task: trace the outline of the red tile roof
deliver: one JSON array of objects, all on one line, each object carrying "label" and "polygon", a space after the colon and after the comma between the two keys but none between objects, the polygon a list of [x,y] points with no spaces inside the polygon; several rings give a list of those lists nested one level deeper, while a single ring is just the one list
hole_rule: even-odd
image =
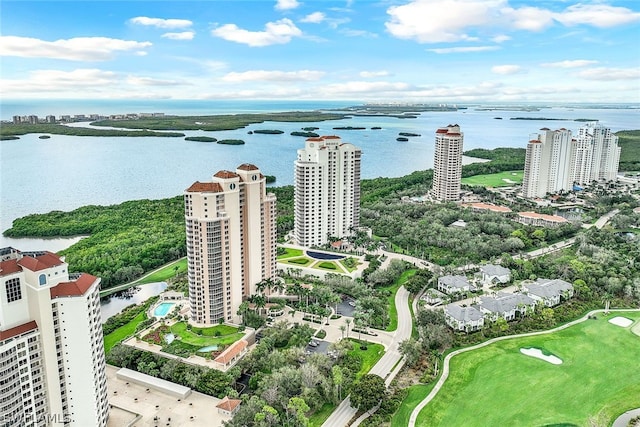
[{"label": "red tile roof", "polygon": [[307,138],[306,141],[319,142],[323,141],[323,138],[319,137],[310,137],[312,138]]},{"label": "red tile roof", "polygon": [[44,269],[62,265],[64,262],[62,258],[56,254],[50,252],[46,252],[42,255],[38,256],[34,258],[30,256],[25,256],[18,261],[18,265],[22,267],[26,268],[31,271],[39,271]]},{"label": "red tile roof", "polygon": [[20,335],[24,333],[38,328],[36,321],[31,321],[24,324],[5,330],[4,331],[0,330],[0,342],[13,337]]},{"label": "red tile roof", "polygon": [[245,163],[241,165],[236,169],[247,171],[259,170],[260,169],[256,166],[252,164]]},{"label": "red tile roof", "polygon": [[448,131],[448,129],[444,128],[440,128],[435,132],[438,133],[447,133]]},{"label": "red tile roof", "polygon": [[225,365],[231,361],[245,350],[248,345],[247,340],[241,339],[243,340],[238,341],[222,352],[219,356],[215,358],[215,362],[221,363]]},{"label": "red tile roof", "polygon": [[540,143],[540,141],[538,140],[530,140],[529,143]]},{"label": "red tile roof", "polygon": [[6,275],[22,271],[22,268],[17,264],[18,260],[14,259],[4,261],[0,262],[0,277]]},{"label": "red tile roof", "polygon": [[229,412],[233,412],[241,403],[241,400],[237,399],[231,399],[227,396],[225,396],[222,400],[216,407],[224,410]]},{"label": "red tile roof", "polygon": [[231,178],[235,178],[239,177],[236,173],[229,171],[226,170],[222,170],[218,172],[213,176],[220,178],[227,179]]},{"label": "red tile roof", "polygon": [[322,139],[340,139],[340,137],[335,135],[330,135],[326,136],[322,136]]},{"label": "red tile roof", "polygon": [[50,295],[52,299],[60,297],[79,296],[84,295],[87,291],[99,278],[86,273],[83,273],[76,281],[64,282],[50,288]]},{"label": "red tile roof", "polygon": [[189,188],[184,191],[189,192],[223,192],[222,186],[218,183],[208,182],[203,183],[198,181],[194,182]]}]

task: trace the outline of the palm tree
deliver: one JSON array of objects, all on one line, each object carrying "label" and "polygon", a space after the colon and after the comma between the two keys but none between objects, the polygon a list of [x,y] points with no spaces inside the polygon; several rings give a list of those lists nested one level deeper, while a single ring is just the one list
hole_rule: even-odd
[{"label": "palm tree", "polygon": [[344,335],[345,333],[346,327],[345,325],[341,325],[339,328],[341,332],[342,336],[342,339],[344,339]]},{"label": "palm tree", "polygon": [[351,321],[348,317],[347,319],[345,319],[346,329],[346,333],[347,339],[349,336],[349,328]]}]

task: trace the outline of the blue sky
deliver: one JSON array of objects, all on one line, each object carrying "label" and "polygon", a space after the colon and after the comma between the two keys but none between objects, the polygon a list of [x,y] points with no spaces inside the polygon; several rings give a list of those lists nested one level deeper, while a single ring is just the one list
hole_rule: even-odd
[{"label": "blue sky", "polygon": [[3,0],[0,15],[1,94],[3,98],[126,99],[280,99],[384,101],[440,103],[489,102],[640,102],[640,0],[412,0],[322,1],[280,0],[238,1],[21,1]]}]

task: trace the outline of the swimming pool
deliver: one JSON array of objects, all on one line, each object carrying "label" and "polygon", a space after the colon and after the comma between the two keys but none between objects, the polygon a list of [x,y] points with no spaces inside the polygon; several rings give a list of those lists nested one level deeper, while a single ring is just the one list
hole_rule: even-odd
[{"label": "swimming pool", "polygon": [[338,260],[342,259],[346,257],[345,255],[337,254],[331,254],[312,251],[306,251],[306,255],[312,258],[319,260]]},{"label": "swimming pool", "polygon": [[218,345],[212,345],[210,346],[204,347],[197,350],[199,352],[203,352],[216,351],[220,348],[219,347]]},{"label": "swimming pool", "polygon": [[160,304],[155,308],[153,313],[155,317],[165,317],[171,310],[175,304],[176,303],[172,303],[164,302]]}]

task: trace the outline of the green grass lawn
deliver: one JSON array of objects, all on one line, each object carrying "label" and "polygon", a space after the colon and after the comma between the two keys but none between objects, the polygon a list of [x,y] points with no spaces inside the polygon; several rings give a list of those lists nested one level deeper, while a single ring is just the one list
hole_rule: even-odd
[{"label": "green grass lawn", "polygon": [[187,271],[187,260],[188,259],[184,258],[167,265],[159,270],[154,272],[148,276],[135,282],[137,284],[142,284],[160,282],[165,281],[170,278],[174,277],[178,274],[183,273]]},{"label": "green grass lawn", "polygon": [[352,272],[356,270],[360,264],[360,263],[357,258],[349,257],[338,261],[348,272]]},{"label": "green grass lawn", "polygon": [[408,395],[403,401],[391,420],[391,427],[406,427],[408,424],[410,416],[413,410],[428,394],[432,389],[435,384],[435,381],[430,384],[420,384],[412,386],[408,389]]},{"label": "green grass lawn", "polygon": [[108,353],[113,346],[125,339],[133,335],[138,324],[147,318],[145,311],[141,312],[130,321],[124,325],[105,336],[104,337],[104,341],[105,353]]},{"label": "green grass lawn", "polygon": [[[589,320],[552,334],[501,341],[480,349],[458,355],[452,358],[450,376],[436,397],[419,414],[417,425],[464,425],[469,427],[495,425],[528,426],[566,423],[584,426],[592,416],[606,421],[608,426],[618,415],[629,409],[640,407],[640,371],[637,366],[640,352],[640,338],[631,332],[631,328],[622,328],[609,323],[608,319],[619,315],[636,320],[640,319],[638,311],[606,315],[598,314],[598,320]],[[555,365],[520,353],[520,348],[539,348],[562,359],[562,365]]]},{"label": "green grass lawn", "polygon": [[317,411],[312,414],[309,418],[309,422],[308,427],[320,427],[328,418],[335,409],[335,405],[327,402]]},{"label": "green grass lawn", "polygon": [[304,250],[291,248],[282,247],[279,249],[284,249],[285,253],[277,256],[277,260],[286,259],[284,258],[298,257],[303,255],[303,251]]},{"label": "green grass lawn", "polygon": [[[514,185],[514,183],[520,184],[523,179],[523,171],[506,171],[500,173],[484,175],[478,175],[462,178],[462,184],[475,186],[494,187],[501,187]],[[505,180],[513,181],[513,183],[506,181]]]},{"label": "green grass lawn", "polygon": [[[171,332],[180,337],[181,342],[200,348],[211,345],[229,345],[239,340],[244,336],[244,332],[238,332],[238,329],[227,325],[218,325],[208,328],[202,328],[202,336],[194,332],[199,329],[194,327],[191,331],[187,330],[187,324],[184,322],[179,322],[171,326]],[[216,331],[220,331],[220,336],[215,336]]]},{"label": "green grass lawn", "polygon": [[314,268],[333,271],[342,272],[344,271],[333,261],[322,261],[312,267]]},{"label": "green grass lawn", "polygon": [[367,349],[362,351],[359,346],[365,341],[360,341],[356,339],[350,338],[354,348],[347,353],[357,355],[361,358],[362,362],[360,370],[356,374],[356,379],[358,379],[369,371],[384,354],[384,346],[376,343],[366,343]]},{"label": "green grass lawn", "polygon": [[309,265],[312,261],[310,258],[304,257],[296,257],[298,258],[284,259],[278,259],[278,262],[289,264],[296,266],[305,266]]},{"label": "green grass lawn", "polygon": [[395,331],[397,328],[398,318],[397,309],[395,305],[395,296],[400,286],[404,284],[410,277],[414,275],[417,271],[416,269],[412,269],[404,272],[402,274],[396,281],[393,285],[379,289],[384,290],[389,290],[391,293],[388,298],[388,302],[389,324],[386,329],[386,331]]}]

